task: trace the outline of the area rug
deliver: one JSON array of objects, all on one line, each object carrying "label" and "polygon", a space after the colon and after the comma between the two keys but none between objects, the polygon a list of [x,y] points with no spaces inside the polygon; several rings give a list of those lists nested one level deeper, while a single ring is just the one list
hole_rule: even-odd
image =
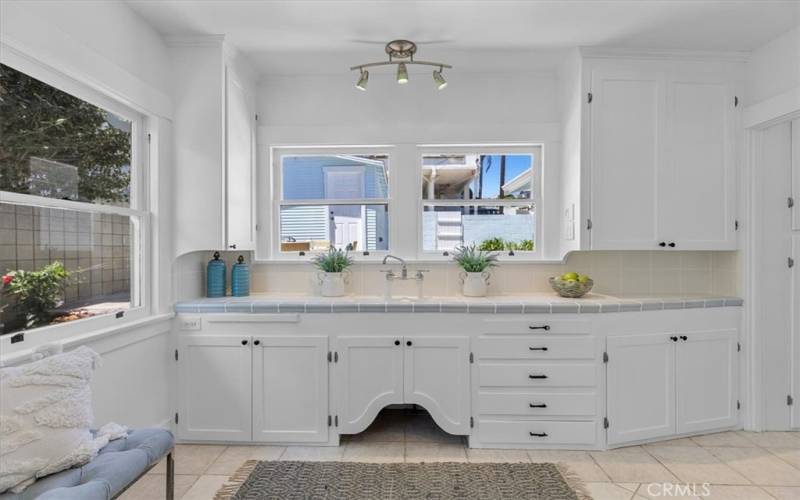
[{"label": "area rug", "polygon": [[439,500],[464,499],[497,500],[585,500],[591,498],[580,485],[580,481],[563,467],[552,463],[399,463],[381,464],[373,463],[273,461],[247,461],[216,494],[215,500],[302,500],[410,500],[414,499]]}]

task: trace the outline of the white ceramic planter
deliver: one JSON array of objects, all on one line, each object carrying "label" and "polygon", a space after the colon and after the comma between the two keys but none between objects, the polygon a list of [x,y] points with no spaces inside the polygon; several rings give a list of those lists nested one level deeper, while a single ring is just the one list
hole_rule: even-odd
[{"label": "white ceramic planter", "polygon": [[340,297],[345,295],[345,287],[349,282],[350,271],[346,271],[339,273],[318,272],[317,276],[320,287],[321,295],[325,297]]},{"label": "white ceramic planter", "polygon": [[466,272],[462,271],[459,275],[462,283],[462,292],[464,296],[471,297],[484,297],[487,295],[490,273],[486,271],[482,272]]}]

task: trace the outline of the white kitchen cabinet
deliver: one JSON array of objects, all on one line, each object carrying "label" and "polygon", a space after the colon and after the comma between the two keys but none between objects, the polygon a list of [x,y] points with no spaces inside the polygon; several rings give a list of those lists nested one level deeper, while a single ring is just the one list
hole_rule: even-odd
[{"label": "white kitchen cabinet", "polygon": [[[791,311],[792,316],[791,323],[793,325],[792,340],[793,351],[791,367],[792,373],[791,391],[795,400],[800,399],[800,307],[793,307]],[[795,263],[791,270],[792,282],[791,303],[796,304],[800,303],[800,233],[795,233],[792,238],[792,257]],[[800,402],[795,402],[792,406],[791,426],[796,429],[800,429]]]},{"label": "white kitchen cabinet", "polygon": [[676,413],[677,433],[693,433],[733,426],[737,423],[737,349],[738,333],[734,330],[707,332],[689,332],[681,334],[676,345]]},{"label": "white kitchen cabinet", "polygon": [[291,443],[328,441],[328,336],[271,336],[257,335],[253,339],[253,440],[260,442]]},{"label": "white kitchen cabinet", "polygon": [[591,248],[596,250],[609,249],[654,249],[657,243],[657,187],[662,158],[660,140],[663,135],[664,103],[664,82],[662,74],[657,72],[611,71],[599,71],[592,72],[591,83],[590,169],[591,173]]},{"label": "white kitchen cabinet", "polygon": [[736,140],[739,123],[735,82],[728,71],[710,71],[696,64],[669,62],[591,61],[586,82],[588,119],[584,119],[584,130],[588,138],[584,155],[584,183],[588,188],[587,234],[589,241],[583,248],[598,250],[736,250]]},{"label": "white kitchen cabinet", "polygon": [[252,362],[251,337],[245,334],[239,335],[229,333],[220,335],[184,335],[179,338],[178,349],[179,354],[178,369],[179,390],[178,435],[184,440],[250,441],[252,436],[251,385]]},{"label": "white kitchen cabinet", "polygon": [[792,165],[791,169],[792,181],[792,191],[791,195],[793,204],[792,209],[792,229],[795,231],[800,231],[800,119],[794,119],[791,124],[791,140],[792,146],[791,159]]},{"label": "white kitchen cabinet", "polygon": [[669,333],[646,335],[611,336],[607,338],[607,416],[609,423],[606,440],[610,446],[680,434],[686,434],[733,427],[737,422],[737,394],[738,380],[737,357],[738,331],[730,330]]},{"label": "white kitchen cabinet", "polygon": [[403,354],[402,337],[385,336],[369,337],[344,336],[337,339],[336,384],[335,390],[338,400],[338,428],[341,433],[348,434],[361,432],[369,426],[382,408],[389,404],[398,404],[403,402]]},{"label": "white kitchen cabinet", "polygon": [[470,402],[469,337],[438,337],[416,336],[405,337],[404,368],[404,403],[418,404],[426,409],[440,428],[452,434],[469,434]]},{"label": "white kitchen cabinet", "polygon": [[613,336],[607,338],[608,358],[606,377],[607,382],[607,417],[610,423],[607,433],[607,443],[612,445],[667,436],[675,433],[675,345],[668,334]]}]

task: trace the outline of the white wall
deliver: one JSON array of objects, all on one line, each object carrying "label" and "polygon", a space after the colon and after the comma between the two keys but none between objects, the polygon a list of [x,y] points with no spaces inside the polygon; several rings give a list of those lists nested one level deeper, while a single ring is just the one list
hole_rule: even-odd
[{"label": "white wall", "polygon": [[[78,85],[85,85],[119,101],[147,116],[149,129],[155,134],[151,175],[153,223],[152,275],[153,313],[172,311],[171,257],[171,239],[172,225],[171,124],[172,104],[169,96],[169,61],[164,43],[154,30],[122,3],[117,1],[31,1],[3,0],[0,4],[0,61],[17,66],[24,63],[27,68],[41,68],[42,73],[55,74]],[[120,333],[113,332],[99,340],[71,342],[69,348],[85,342],[103,355],[104,365],[97,373],[93,383],[96,423],[101,425],[110,420],[132,426],[163,425],[174,411],[168,397],[169,346],[171,342],[169,317],[163,317],[158,320]],[[34,331],[26,337],[24,348],[33,348],[37,342]]]},{"label": "white wall", "polygon": [[582,223],[580,198],[581,188],[581,142],[583,93],[581,56],[576,48],[567,55],[559,69],[559,100],[561,117],[562,161],[560,176],[561,205],[560,220],[561,224],[560,231],[561,253],[565,254],[580,248],[580,239]]},{"label": "white wall", "polygon": [[746,79],[748,103],[754,104],[777,96],[800,86],[800,24],[794,28],[760,48],[752,52],[747,68],[747,75]]}]

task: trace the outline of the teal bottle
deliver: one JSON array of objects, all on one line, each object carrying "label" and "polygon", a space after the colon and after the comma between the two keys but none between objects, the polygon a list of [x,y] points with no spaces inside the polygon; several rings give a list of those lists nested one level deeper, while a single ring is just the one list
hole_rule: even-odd
[{"label": "teal bottle", "polygon": [[231,279],[231,288],[232,296],[237,297],[244,297],[249,295],[250,289],[250,274],[249,265],[244,261],[244,257],[240,255],[237,260],[237,263],[232,266]]},{"label": "teal bottle", "polygon": [[226,268],[225,261],[220,258],[220,253],[215,251],[213,260],[208,262],[207,271],[207,278],[206,282],[207,288],[207,297],[211,298],[224,297],[226,294]]}]

